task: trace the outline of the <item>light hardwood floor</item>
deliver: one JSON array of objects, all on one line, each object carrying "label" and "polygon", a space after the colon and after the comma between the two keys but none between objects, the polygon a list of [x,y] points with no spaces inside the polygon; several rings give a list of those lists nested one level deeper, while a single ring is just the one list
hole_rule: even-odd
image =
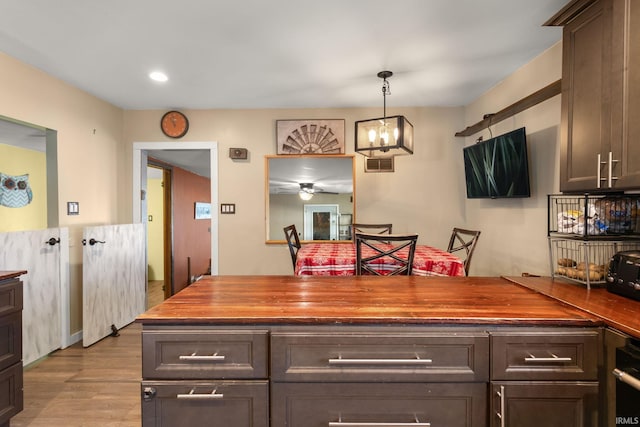
[{"label": "light hardwood floor", "polygon": [[154,280],[148,282],[147,296],[147,309],[148,309],[158,304],[164,300],[164,282],[161,280]]},{"label": "light hardwood floor", "polygon": [[[132,323],[119,331],[119,337],[107,337],[88,348],[83,348],[80,342],[66,349],[57,351],[24,369],[24,410],[11,420],[11,427],[31,426],[38,427],[139,427],[141,423],[140,399],[141,363],[141,325]],[[150,281],[148,293],[148,308],[152,307],[164,300],[163,281]]]},{"label": "light hardwood floor", "polygon": [[24,410],[11,420],[11,427],[29,426],[38,427],[139,427],[141,423],[140,398],[141,364],[141,325],[133,323],[119,331],[119,337],[107,337],[88,348],[83,348],[80,342],[66,349],[56,351],[42,360],[26,367],[24,374]]}]

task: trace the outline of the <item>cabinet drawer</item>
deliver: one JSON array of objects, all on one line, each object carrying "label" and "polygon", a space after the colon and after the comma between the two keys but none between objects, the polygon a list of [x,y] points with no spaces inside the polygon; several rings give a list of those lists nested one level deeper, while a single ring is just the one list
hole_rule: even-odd
[{"label": "cabinet drawer", "polygon": [[142,331],[142,356],[143,378],[148,379],[234,379],[267,378],[268,342],[268,331],[244,330],[197,329],[181,329],[157,331]]},{"label": "cabinet drawer", "polygon": [[204,425],[216,427],[267,427],[269,423],[269,402],[268,397],[269,389],[267,381],[247,381],[222,381],[218,382],[186,381],[166,381],[162,382],[143,381],[141,385],[142,419],[142,427],[163,426],[199,427]]},{"label": "cabinet drawer", "polygon": [[486,383],[390,383],[368,384],[340,383],[274,383],[272,387],[272,427],[328,427],[365,426],[416,426],[478,427],[486,425],[487,414]]},{"label": "cabinet drawer", "polygon": [[11,313],[22,311],[23,303],[23,289],[20,281],[16,280],[0,285],[0,316]]},{"label": "cabinet drawer", "polygon": [[421,382],[429,381],[460,382],[488,381],[489,338],[484,332],[428,333],[339,333],[309,333],[273,332],[271,344],[271,374],[274,381],[368,381]]},{"label": "cabinet drawer", "polygon": [[23,409],[23,371],[21,363],[16,363],[10,367],[0,371],[0,426]]},{"label": "cabinet drawer", "polygon": [[601,345],[601,336],[598,330],[572,331],[553,331],[546,330],[537,332],[493,332],[491,337],[492,367],[491,376],[493,380],[597,380],[597,371]]},{"label": "cabinet drawer", "polygon": [[15,312],[12,314],[0,317],[0,371],[22,360],[22,312]]}]

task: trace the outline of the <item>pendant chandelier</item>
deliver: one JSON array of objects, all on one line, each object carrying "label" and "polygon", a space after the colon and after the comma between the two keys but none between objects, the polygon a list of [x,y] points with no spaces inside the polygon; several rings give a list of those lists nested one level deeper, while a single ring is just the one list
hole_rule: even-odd
[{"label": "pendant chandelier", "polygon": [[374,119],[363,120],[355,122],[355,151],[368,157],[388,157],[396,155],[400,155],[413,154],[413,125],[403,116],[386,116],[386,96],[390,94],[390,86],[387,79],[394,74],[390,71],[381,71],[376,75],[383,80],[382,90],[383,98],[383,117]]}]

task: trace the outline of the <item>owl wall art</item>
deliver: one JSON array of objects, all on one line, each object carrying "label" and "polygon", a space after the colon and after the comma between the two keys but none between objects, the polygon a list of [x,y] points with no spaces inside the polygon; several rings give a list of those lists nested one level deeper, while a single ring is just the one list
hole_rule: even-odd
[{"label": "owl wall art", "polygon": [[28,181],[29,175],[27,174],[16,176],[8,175],[0,172],[0,205],[11,208],[18,208],[26,206],[32,201],[33,197],[32,191]]}]

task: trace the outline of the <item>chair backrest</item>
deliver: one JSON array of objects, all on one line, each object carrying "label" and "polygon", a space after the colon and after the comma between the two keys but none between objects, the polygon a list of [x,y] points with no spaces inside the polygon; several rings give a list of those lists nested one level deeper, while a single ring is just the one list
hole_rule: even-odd
[{"label": "chair backrest", "polygon": [[351,235],[354,240],[356,233],[374,234],[392,234],[392,224],[376,224],[358,223],[354,223],[350,225],[351,229]]},{"label": "chair backrest", "polygon": [[298,251],[301,247],[299,237],[296,229],[295,224],[294,224],[284,227],[284,231],[287,243],[290,251],[293,267],[295,272],[295,269]]},{"label": "chair backrest", "polygon": [[356,275],[411,275],[418,236],[417,234],[377,234],[355,233],[356,259]]},{"label": "chair backrest", "polygon": [[453,228],[452,234],[449,242],[447,251],[451,253],[461,251],[465,251],[463,262],[464,262],[465,274],[468,275],[472,256],[478,240],[481,231],[463,229],[461,228]]}]

